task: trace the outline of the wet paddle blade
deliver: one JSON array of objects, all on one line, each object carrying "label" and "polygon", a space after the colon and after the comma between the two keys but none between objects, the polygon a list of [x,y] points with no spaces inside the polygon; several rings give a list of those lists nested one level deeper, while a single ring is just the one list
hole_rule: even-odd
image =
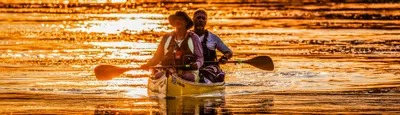
[{"label": "wet paddle blade", "polygon": [[[94,69],[95,75],[98,80],[112,80],[114,78],[119,76],[125,72],[132,70],[143,70],[140,68],[126,68],[120,67],[109,65],[99,65]],[[189,65],[177,65],[173,66],[155,66],[150,68],[157,69],[167,68],[169,67],[184,68],[188,66]]]},{"label": "wet paddle blade", "polygon": [[273,61],[269,56],[260,56],[253,58],[249,60],[243,62],[249,64],[255,67],[263,70],[267,70],[271,71],[274,70],[274,66]]},{"label": "wet paddle blade", "polygon": [[115,77],[117,77],[124,73],[125,72],[133,69],[135,68],[123,68],[115,66],[109,65],[100,65],[98,66],[94,69],[95,75],[98,80],[111,80]]}]

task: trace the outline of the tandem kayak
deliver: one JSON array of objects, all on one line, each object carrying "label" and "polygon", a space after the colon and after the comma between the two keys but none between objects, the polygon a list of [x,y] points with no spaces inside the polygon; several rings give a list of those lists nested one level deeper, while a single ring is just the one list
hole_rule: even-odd
[{"label": "tandem kayak", "polygon": [[149,96],[155,95],[163,97],[166,96],[166,97],[187,96],[192,96],[204,94],[208,93],[212,93],[218,91],[224,90],[225,88],[224,86],[225,82],[211,83],[199,83],[188,81],[185,80],[175,75],[171,75],[168,77],[164,76],[160,78],[155,80],[151,79],[148,80],[148,90]]}]

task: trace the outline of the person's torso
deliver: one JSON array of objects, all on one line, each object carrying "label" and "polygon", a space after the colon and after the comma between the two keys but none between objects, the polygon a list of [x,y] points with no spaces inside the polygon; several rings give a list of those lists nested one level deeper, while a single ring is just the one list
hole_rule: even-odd
[{"label": "person's torso", "polygon": [[[214,37],[212,37],[210,32],[207,31],[206,33],[201,36],[200,37],[200,42],[203,42],[204,40],[208,40],[207,41],[206,45],[209,50],[216,50],[216,46],[218,42],[217,41]],[[204,39],[205,36],[206,38],[206,34],[208,34],[207,39]]]},{"label": "person's torso", "polygon": [[208,61],[216,61],[217,59],[216,51],[216,47],[217,41],[212,39],[211,34],[211,33],[206,30],[205,34],[201,36],[201,40],[200,38],[202,44],[204,60],[205,62],[203,65],[203,67],[214,64],[216,63],[206,63]]},{"label": "person's torso", "polygon": [[164,58],[162,62],[161,61],[161,65],[179,65],[190,64],[191,62],[195,62],[197,58],[194,55],[194,48],[192,38],[192,33],[188,33],[188,34],[183,40],[179,41],[175,40],[174,35],[169,35],[169,36],[165,42],[164,47]]}]

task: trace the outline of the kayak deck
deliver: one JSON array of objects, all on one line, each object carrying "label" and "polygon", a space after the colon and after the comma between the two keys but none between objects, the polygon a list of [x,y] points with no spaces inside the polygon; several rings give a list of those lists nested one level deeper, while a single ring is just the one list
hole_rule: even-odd
[{"label": "kayak deck", "polygon": [[166,77],[164,76],[160,78],[155,80],[151,79],[148,80],[148,90],[149,96],[157,94],[157,95],[162,97],[166,96],[167,97],[186,96],[201,95],[199,94],[211,93],[215,91],[220,91],[224,89],[225,88],[224,86],[225,82],[211,83],[199,83],[188,81],[174,75],[170,75],[172,76]]}]

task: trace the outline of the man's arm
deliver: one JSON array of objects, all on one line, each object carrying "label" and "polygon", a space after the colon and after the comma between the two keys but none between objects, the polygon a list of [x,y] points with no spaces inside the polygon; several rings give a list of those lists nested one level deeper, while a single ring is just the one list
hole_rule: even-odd
[{"label": "man's arm", "polygon": [[223,55],[224,53],[224,57],[227,57],[225,58],[230,59],[233,55],[233,54],[232,50],[227,47],[219,37],[213,34],[211,34],[214,38],[216,41],[217,42],[216,47]]}]

